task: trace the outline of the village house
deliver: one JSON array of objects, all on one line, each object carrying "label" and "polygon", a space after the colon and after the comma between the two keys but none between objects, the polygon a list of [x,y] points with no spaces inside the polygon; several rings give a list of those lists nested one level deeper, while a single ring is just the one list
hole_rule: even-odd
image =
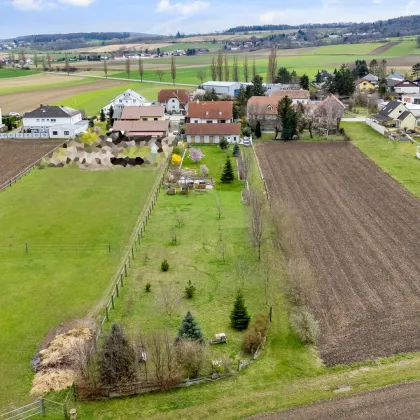
[{"label": "village house", "polygon": [[356,85],[356,89],[357,89],[361,91],[367,91],[374,90],[375,88],[375,84],[368,80],[360,79],[355,83]]},{"label": "village house", "polygon": [[281,90],[272,92],[271,96],[278,101],[282,100],[283,98],[287,96],[291,99],[293,104],[301,103],[306,105],[309,101],[310,97],[309,91],[301,89],[297,89],[299,90]]},{"label": "village house", "polygon": [[186,109],[186,106],[190,98],[190,92],[185,89],[162,89],[158,94],[158,101],[161,105],[165,106],[167,112],[179,112]]},{"label": "village house", "polygon": [[52,138],[73,138],[78,134],[85,132],[89,126],[88,120],[83,120],[81,112],[72,108],[64,106],[58,106],[40,105],[40,107],[30,112],[25,113],[22,120],[23,124],[23,131],[30,133],[48,134]]},{"label": "village house", "polygon": [[277,83],[271,84],[263,83],[263,87],[264,87],[266,91],[266,95],[270,96],[273,92],[277,91],[290,90],[299,90],[301,86],[297,83],[293,83],[285,84]]},{"label": "village house", "polygon": [[233,119],[233,101],[219,101],[209,102],[196,100],[188,103],[188,112],[185,119],[186,123],[231,123]]},{"label": "village house", "polygon": [[142,137],[163,138],[167,137],[169,130],[169,121],[165,120],[157,120],[159,121],[149,120],[145,121],[141,120],[120,120],[114,122],[112,129],[113,132],[121,132],[126,135],[130,137]]},{"label": "village house", "polygon": [[395,93],[404,94],[412,93],[416,94],[420,93],[420,85],[417,84],[409,80],[404,80],[394,86]]},{"label": "village house", "polygon": [[114,112],[113,119],[120,119],[121,117],[122,111],[125,106],[143,106],[147,104],[147,100],[142,96],[136,92],[131,89],[129,89],[119,95],[109,102],[109,104],[102,108],[106,116],[112,106]]},{"label": "village house", "polygon": [[202,84],[202,88],[207,91],[211,91],[214,89],[217,95],[226,95],[231,96],[233,97],[237,95],[241,86],[241,82],[234,82],[236,81],[231,82],[227,81],[228,82],[220,81],[209,81]]},{"label": "village house", "polygon": [[385,127],[390,128],[406,129],[411,130],[415,130],[416,126],[416,118],[407,108],[402,102],[396,100],[392,100],[386,105],[377,113],[370,117],[375,122]]},{"label": "village house", "polygon": [[277,109],[279,98],[272,96],[253,96],[248,100],[247,107],[247,118],[251,125],[255,125],[260,120],[261,128],[263,130],[271,131],[275,128],[277,120]]},{"label": "village house", "polygon": [[154,121],[165,120],[165,106],[125,106],[122,111],[121,117],[120,119],[125,121],[130,120]]},{"label": "village house", "polygon": [[241,123],[214,123],[210,124],[194,123],[190,123],[186,125],[186,131],[187,143],[192,144],[196,143],[207,144],[218,144],[223,136],[229,143],[240,143],[241,127]]}]

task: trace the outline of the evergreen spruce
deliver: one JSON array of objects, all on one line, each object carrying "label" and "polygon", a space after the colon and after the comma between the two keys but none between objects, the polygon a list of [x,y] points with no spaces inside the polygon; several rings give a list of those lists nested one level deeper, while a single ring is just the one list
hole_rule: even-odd
[{"label": "evergreen spruce", "polygon": [[178,331],[178,335],[176,341],[185,339],[195,341],[199,341],[200,343],[204,343],[204,339],[201,330],[192,314],[188,311],[185,317],[182,322],[181,326]]},{"label": "evergreen spruce", "polygon": [[232,154],[233,157],[235,157],[239,156],[240,152],[240,149],[238,144],[236,143],[235,143]]},{"label": "evergreen spruce", "polygon": [[255,130],[255,135],[257,138],[261,138],[262,134],[261,131],[261,125],[260,121],[257,121],[256,127]]},{"label": "evergreen spruce", "polygon": [[229,157],[227,157],[225,165],[220,179],[222,183],[232,183],[234,179],[234,174],[231,162]]},{"label": "evergreen spruce", "polygon": [[225,151],[229,148],[229,144],[226,138],[224,137],[222,137],[219,142],[219,146],[221,149],[221,150]]},{"label": "evergreen spruce", "polygon": [[235,329],[239,330],[243,330],[247,329],[250,321],[250,317],[248,314],[241,291],[238,291],[234,305],[231,315],[231,326]]},{"label": "evergreen spruce", "polygon": [[134,381],[136,374],[136,359],[134,350],[125,335],[123,329],[116,323],[112,325],[110,332],[105,338],[99,362],[100,374],[101,383],[105,385],[115,385],[119,383]]},{"label": "evergreen spruce", "polygon": [[106,120],[105,114],[103,110],[104,109],[101,109],[100,114],[100,121],[103,122]]}]

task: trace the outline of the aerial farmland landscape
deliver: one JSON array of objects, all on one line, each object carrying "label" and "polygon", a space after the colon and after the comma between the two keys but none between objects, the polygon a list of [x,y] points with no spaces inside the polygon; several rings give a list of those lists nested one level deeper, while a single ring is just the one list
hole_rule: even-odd
[{"label": "aerial farmland landscape", "polygon": [[283,11],[265,1],[257,7],[244,1],[240,17],[232,4],[161,0],[140,10],[133,4],[111,6],[107,0],[61,1],[13,0],[0,6],[0,13],[8,16],[0,28],[0,420],[32,418],[81,419],[411,419],[419,418],[420,348],[420,223],[416,220],[420,210],[420,18],[410,5],[397,14],[395,5],[374,3],[362,5],[371,18],[342,3],[309,5],[303,0]]}]

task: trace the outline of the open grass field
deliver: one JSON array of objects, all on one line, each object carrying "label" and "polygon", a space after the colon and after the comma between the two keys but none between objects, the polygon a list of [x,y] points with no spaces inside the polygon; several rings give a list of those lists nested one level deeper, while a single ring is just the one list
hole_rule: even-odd
[{"label": "open grass field", "polygon": [[412,54],[413,52],[416,48],[416,41],[403,41],[394,46],[381,54],[381,55],[389,57],[395,57],[407,55]]},{"label": "open grass field", "polygon": [[52,139],[0,139],[0,186],[15,176],[49,152],[62,143],[61,141]]},{"label": "open grass field", "polygon": [[[4,68],[0,69],[0,79],[11,78],[26,76],[37,73],[37,71],[35,70],[27,70],[8,68]],[[0,89],[2,86],[2,84],[0,84]]]},{"label": "open grass field", "polygon": [[322,360],[328,365],[355,362],[396,353],[419,350],[420,346],[418,318],[420,314],[420,291],[417,280],[420,273],[420,256],[416,244],[420,239],[420,224],[416,222],[420,206],[420,201],[409,193],[350,144],[337,142],[333,143],[264,143],[256,147],[271,196],[279,198],[272,203],[279,212],[287,205],[293,213],[298,237],[314,273],[314,291],[309,303],[320,325],[318,347]]},{"label": "open grass field", "polygon": [[323,46],[319,47],[314,50],[314,54],[319,55],[347,55],[345,54],[354,55],[367,55],[376,49],[384,45],[383,43],[363,43],[361,44],[351,44],[335,45]]},{"label": "open grass field", "polygon": [[[0,348],[0,406],[3,412],[9,404],[19,405],[34,398],[29,397],[33,373],[30,362],[35,355],[46,334],[51,333],[63,322],[69,328],[74,320],[86,317],[88,313],[101,299],[124,252],[133,227],[144,205],[157,174],[157,168],[122,168],[106,171],[81,171],[76,167],[36,169],[11,188],[0,194],[0,250],[2,275],[0,281],[2,291],[0,299]],[[112,247],[112,253],[108,249],[108,242]],[[28,252],[24,251],[28,242]]]}]

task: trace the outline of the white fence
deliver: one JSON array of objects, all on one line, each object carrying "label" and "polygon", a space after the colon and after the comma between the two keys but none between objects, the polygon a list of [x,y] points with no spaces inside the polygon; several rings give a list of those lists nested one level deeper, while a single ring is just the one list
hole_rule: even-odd
[{"label": "white fence", "polygon": [[376,123],[372,120],[368,118],[366,118],[365,122],[372,128],[376,131],[383,135],[385,135],[385,131],[386,131],[385,127],[380,125]]},{"label": "white fence", "polygon": [[46,139],[50,138],[49,134],[45,133],[26,133],[13,132],[9,133],[0,133],[0,139],[26,139],[39,138]]}]

